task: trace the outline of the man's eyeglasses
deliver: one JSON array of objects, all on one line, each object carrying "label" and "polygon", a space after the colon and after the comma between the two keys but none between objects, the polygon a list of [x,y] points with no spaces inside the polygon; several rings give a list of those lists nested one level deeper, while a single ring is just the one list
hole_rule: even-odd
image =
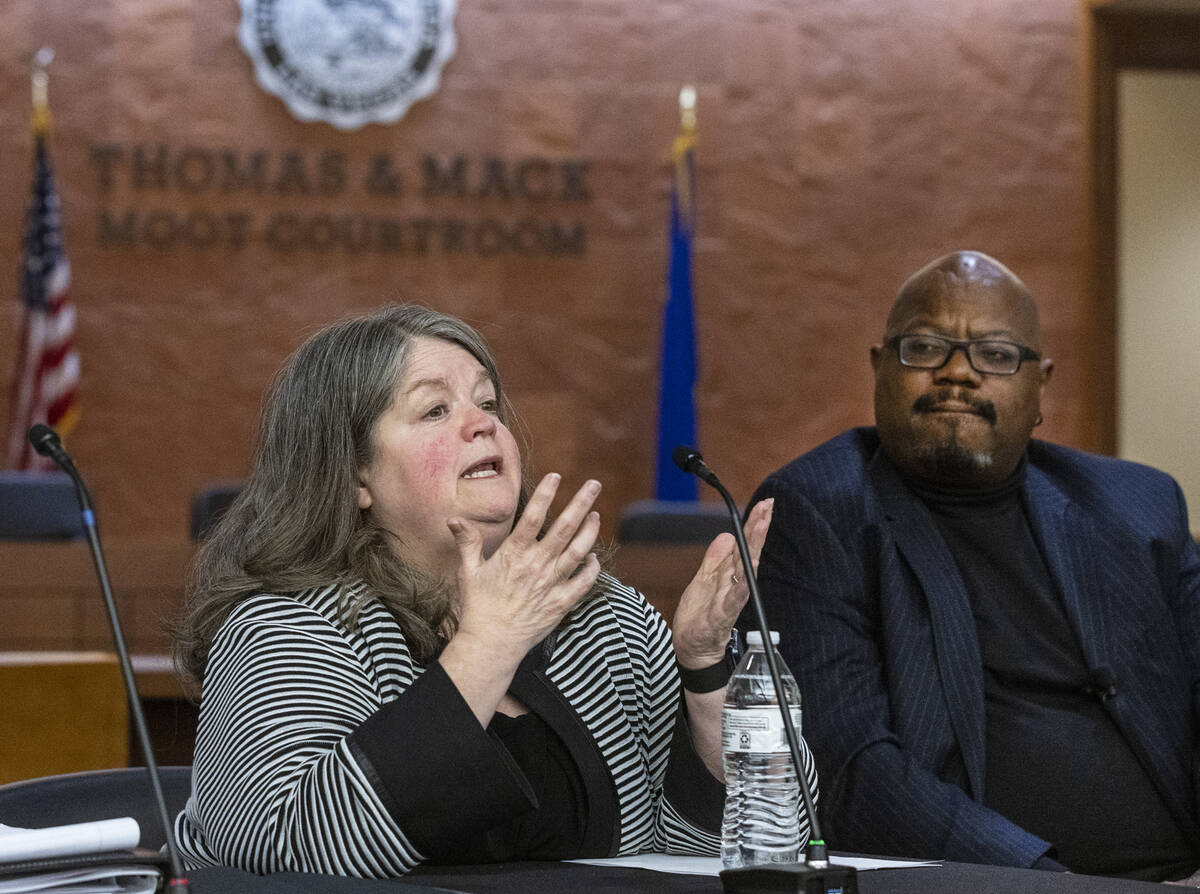
[{"label": "man's eyeglasses", "polygon": [[905,334],[891,337],[884,342],[886,346],[896,351],[901,364],[907,367],[925,369],[939,369],[947,363],[955,350],[962,349],[973,369],[980,374],[1011,375],[1018,371],[1024,360],[1041,360],[1041,355],[1030,348],[1009,341],[984,339],[980,340],[958,341],[928,334]]}]

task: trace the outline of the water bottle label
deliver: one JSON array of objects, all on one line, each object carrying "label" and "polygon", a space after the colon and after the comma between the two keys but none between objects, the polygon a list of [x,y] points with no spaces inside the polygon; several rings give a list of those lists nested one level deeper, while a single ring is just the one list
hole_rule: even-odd
[{"label": "water bottle label", "polygon": [[[786,753],[790,750],[781,713],[775,705],[750,708],[726,709],[723,714],[722,733],[723,749],[728,752]],[[792,723],[798,736],[801,730],[801,708],[791,707]]]}]

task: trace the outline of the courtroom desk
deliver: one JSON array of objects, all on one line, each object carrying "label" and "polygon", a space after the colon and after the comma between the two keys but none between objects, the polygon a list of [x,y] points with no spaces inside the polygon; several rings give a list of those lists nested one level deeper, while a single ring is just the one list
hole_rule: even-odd
[{"label": "courtroom desk", "polygon": [[[130,658],[152,745],[158,764],[166,766],[192,764],[199,706],[189,699],[175,670],[171,656],[166,654],[132,654]],[[135,765],[144,765],[135,727],[130,726],[131,756]]]},{"label": "courtroom desk", "polygon": [[[91,554],[86,539],[62,542],[0,541],[0,651],[112,649],[111,630]],[[120,620],[131,653],[166,653],[168,644],[162,621],[177,614],[182,602],[185,575],[195,547],[189,540],[103,539],[104,557]]]},{"label": "courtroom desk", "polygon": [[[666,874],[639,869],[599,867],[565,863],[528,862],[479,866],[423,867],[410,876],[395,880],[361,880],[297,873],[284,873],[260,877],[220,867],[189,872],[193,894],[358,894],[435,894],[439,891],[463,894],[559,894],[563,892],[603,894],[723,894],[720,880],[714,877]],[[1181,890],[1151,883],[1059,873],[955,863],[928,868],[871,870],[857,874],[861,894],[1150,894]]]},{"label": "courtroom desk", "polygon": [[117,657],[110,651],[37,651],[29,652],[0,652],[0,784],[41,776],[125,766],[130,756],[127,701]]},{"label": "courtroom desk", "polygon": [[[197,710],[186,700],[166,654],[169,645],[163,622],[178,613],[182,603],[185,577],[195,546],[187,539],[163,540],[104,538],[104,559],[123,631],[126,637],[156,756],[162,764],[191,764]],[[36,541],[0,541],[0,651],[114,651],[112,632],[87,540],[58,542]],[[140,749],[134,745],[129,752],[135,763],[141,759]]]},{"label": "courtroom desk", "polygon": [[175,671],[173,661],[169,654],[131,654],[130,659],[139,693],[144,700],[155,699],[183,699],[187,697],[180,680]]}]

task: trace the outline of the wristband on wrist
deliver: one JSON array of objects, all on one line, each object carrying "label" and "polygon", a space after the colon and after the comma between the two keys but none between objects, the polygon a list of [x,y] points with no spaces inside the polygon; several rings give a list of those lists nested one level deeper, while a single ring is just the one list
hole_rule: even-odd
[{"label": "wristband on wrist", "polygon": [[696,694],[703,694],[723,688],[728,682],[733,673],[734,667],[732,655],[727,651],[725,655],[719,662],[704,668],[692,670],[677,664],[681,680],[685,689]]}]

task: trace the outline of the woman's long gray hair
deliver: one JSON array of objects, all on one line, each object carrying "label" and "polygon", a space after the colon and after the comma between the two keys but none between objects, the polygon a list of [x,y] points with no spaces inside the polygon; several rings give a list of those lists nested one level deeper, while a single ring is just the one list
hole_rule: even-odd
[{"label": "woman's long gray hair", "polygon": [[185,612],[172,629],[177,668],[191,689],[198,691],[214,636],[232,609],[248,595],[265,592],[285,594],[334,583],[362,580],[367,586],[355,603],[346,607],[351,621],[367,599],[377,598],[397,617],[416,661],[428,661],[440,646],[439,632],[453,624],[449,592],[396,557],[388,537],[357,504],[358,472],[371,462],[376,423],[392,403],[415,337],[437,338],[463,347],[485,368],[495,388],[502,423],[511,416],[493,358],[478,332],[454,317],[419,306],[399,305],[331,325],[307,340],[277,373],[265,400],[255,454],[244,489],[199,549],[188,582]]}]

